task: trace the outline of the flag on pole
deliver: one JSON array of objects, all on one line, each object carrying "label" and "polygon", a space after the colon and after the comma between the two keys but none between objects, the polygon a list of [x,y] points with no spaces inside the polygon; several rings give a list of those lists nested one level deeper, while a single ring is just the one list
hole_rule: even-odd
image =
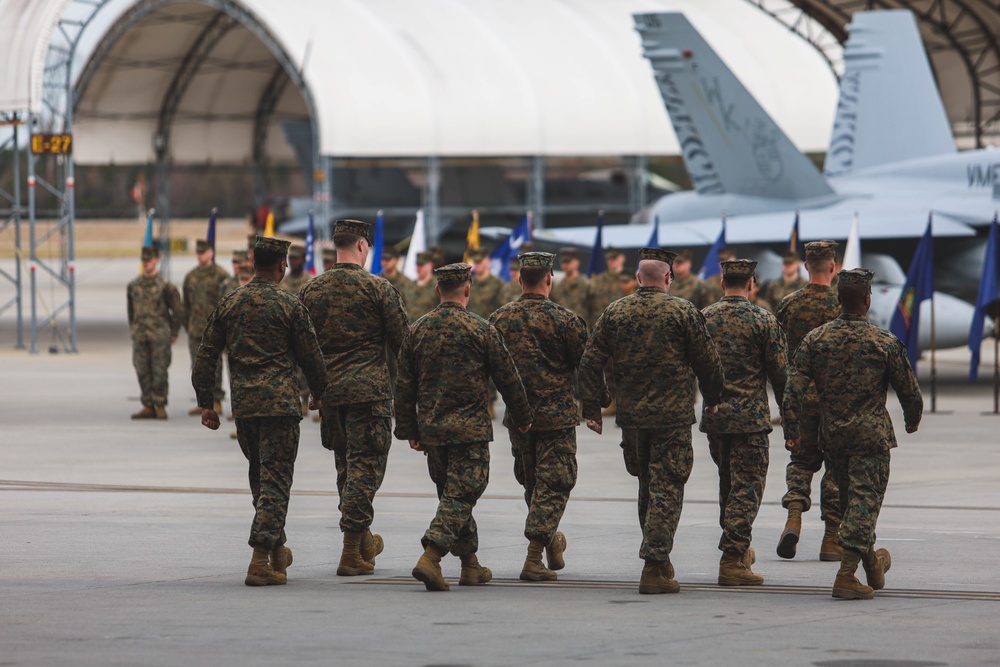
[{"label": "flag on pole", "polygon": [[801,238],[800,231],[800,218],[799,211],[796,210],[793,224],[789,240],[788,253],[796,253],[800,258],[804,257],[804,243]]},{"label": "flag on pole", "polygon": [[843,260],[842,269],[849,270],[861,268],[861,252],[859,232],[859,216],[855,211],[846,245]]},{"label": "flag on pole", "polygon": [[493,274],[498,276],[506,282],[510,282],[510,260],[518,255],[518,250],[523,244],[531,241],[531,217],[526,214],[522,220],[512,231],[505,241],[499,245],[490,255],[491,265],[490,269]]},{"label": "flag on pole", "polygon": [[467,246],[463,258],[463,262],[467,263],[471,263],[471,252],[480,249],[480,235],[479,231],[480,227],[478,210],[472,210],[472,219],[467,234]]},{"label": "flag on pole", "polygon": [[427,247],[423,209],[419,209],[416,214],[416,218],[412,234],[410,240],[409,247],[404,265],[403,273],[412,280],[417,280],[417,258],[419,254],[425,252]]},{"label": "flag on pole", "polygon": [[315,239],[314,212],[310,210],[307,230],[305,238],[305,257],[304,270],[310,275],[315,276],[317,273],[315,257]]},{"label": "flag on pole", "polygon": [[659,246],[658,230],[659,224],[659,220],[658,216],[654,216],[653,227],[651,235],[646,247],[654,248],[658,248]]},{"label": "flag on pole", "polygon": [[719,235],[707,253],[704,263],[698,274],[699,279],[704,280],[721,272],[719,257],[721,252],[726,246],[726,218],[723,216],[721,230]]},{"label": "flag on pole", "polygon": [[980,360],[980,352],[987,311],[995,307],[1000,297],[998,281],[998,270],[1000,270],[1000,224],[996,213],[990,227],[984,259],[982,275],[969,337],[969,347],[972,353],[970,365],[969,382],[976,382]]},{"label": "flag on pole", "polygon": [[206,240],[213,252],[213,264],[215,261],[215,246],[216,230],[217,208],[213,207],[211,211],[206,236]]},{"label": "flag on pole", "polygon": [[153,247],[154,245],[153,229],[155,213],[155,209],[150,208],[148,212],[147,223],[143,243],[143,247]]},{"label": "flag on pole", "polygon": [[603,233],[604,215],[603,211],[599,211],[594,244],[591,253],[587,271],[588,278],[601,273],[604,271],[603,256]]},{"label": "flag on pole", "polygon": [[265,225],[264,236],[271,237],[275,236],[275,227],[274,216],[273,212],[269,211],[267,216]]},{"label": "flag on pole", "polygon": [[919,355],[919,325],[920,305],[924,300],[933,298],[934,285],[933,260],[932,214],[928,220],[926,231],[919,243],[910,267],[894,314],[890,324],[890,331],[898,337],[906,346],[911,367],[915,372]]},{"label": "flag on pole", "polygon": [[376,219],[371,252],[372,259],[370,272],[374,275],[378,275],[382,273],[382,256],[384,241],[384,221],[383,210],[378,210]]}]

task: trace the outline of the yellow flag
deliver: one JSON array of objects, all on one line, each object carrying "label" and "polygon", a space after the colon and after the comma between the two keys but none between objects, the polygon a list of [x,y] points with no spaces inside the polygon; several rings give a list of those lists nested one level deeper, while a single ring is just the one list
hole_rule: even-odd
[{"label": "yellow flag", "polygon": [[467,235],[467,247],[463,258],[463,262],[470,263],[470,253],[474,250],[480,249],[479,219],[478,210],[472,210],[472,220]]},{"label": "yellow flag", "polygon": [[273,212],[269,212],[267,216],[265,225],[264,236],[270,237],[274,237],[275,232],[274,221],[274,217]]}]

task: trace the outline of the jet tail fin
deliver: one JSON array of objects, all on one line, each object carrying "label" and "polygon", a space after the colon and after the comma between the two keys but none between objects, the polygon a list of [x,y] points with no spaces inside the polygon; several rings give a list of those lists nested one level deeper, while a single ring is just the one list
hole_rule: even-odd
[{"label": "jet tail fin", "polygon": [[642,37],[643,54],[651,63],[658,86],[680,144],[685,164],[696,189],[701,194],[736,194],[787,200],[805,199],[832,195],[833,191],[814,165],[797,149],[684,16],[679,13],[633,14],[635,28]]},{"label": "jet tail fin", "polygon": [[905,160],[954,153],[956,148],[952,132],[913,14],[907,9],[855,12],[848,28],[850,35],[844,51],[845,66],[831,140],[824,168],[826,176],[840,176],[859,170]]}]

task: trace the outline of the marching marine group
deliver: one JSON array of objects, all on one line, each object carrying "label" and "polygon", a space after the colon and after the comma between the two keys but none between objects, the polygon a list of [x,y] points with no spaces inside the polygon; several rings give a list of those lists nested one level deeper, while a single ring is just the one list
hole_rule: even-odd
[{"label": "marching marine group", "polygon": [[[837,598],[870,599],[883,585],[892,561],[887,550],[875,547],[875,527],[888,480],[894,432],[885,404],[890,385],[902,405],[907,433],[918,430],[922,398],[901,341],[867,320],[873,273],[863,269],[836,272],[834,241],[806,244],[807,282],[799,277],[798,257],[786,255],[783,276],[758,298],[755,261],[723,255],[718,281],[701,281],[691,273],[690,254],[643,247],[635,274],[625,270],[624,252],[606,251],[607,271],[590,280],[580,274],[580,257],[572,247],[559,252],[563,279],[553,283],[555,254],[524,251],[513,263],[510,284],[491,275],[487,253],[475,251],[469,263],[444,264],[443,255],[432,250],[419,255],[416,281],[400,273],[398,252],[385,251],[382,276],[364,270],[373,239],[370,223],[340,219],[320,276],[303,272],[303,248],[258,235],[249,250],[234,255],[234,278],[215,265],[211,246],[198,241],[198,266],[184,279],[183,294],[158,275],[156,249],[143,248],[143,274],[128,285],[128,310],[143,407],[134,419],[165,419],[170,345],[184,326],[189,335],[198,414],[206,428],[219,429],[222,410],[221,357],[228,357],[236,436],[247,461],[255,513],[248,543],[254,550],[245,581],[250,586],[285,584],[292,559],[284,528],[302,417],[308,409],[319,410],[322,446],[334,452],[343,544],[337,575],[370,575],[385,541],[372,531],[375,497],[383,481],[393,435],[424,455],[439,501],[412,574],[431,591],[449,590],[440,562],[449,553],[461,559],[459,585],[485,585],[493,573],[478,561],[478,529],[472,511],[488,484],[495,394],[502,396],[516,479],[525,490],[527,551],[520,579],[551,582],[565,565],[566,536],[557,529],[577,480],[576,427],[582,422],[601,435],[605,417],[615,416],[626,471],[639,480],[638,515],[642,532],[640,594],[679,592],[670,556],[693,461],[692,435],[698,392],[701,396],[701,425],[719,474],[720,586],[762,585],[750,539],[766,483],[771,425],[780,423],[791,458],[786,470],[788,518],[776,550],[783,559],[795,557],[803,513],[811,508],[811,478],[823,469],[819,503],[826,528],[819,558],[841,562],[831,592]],[[780,416],[769,413],[768,382],[780,408]],[[861,566],[868,585],[855,576]]]}]

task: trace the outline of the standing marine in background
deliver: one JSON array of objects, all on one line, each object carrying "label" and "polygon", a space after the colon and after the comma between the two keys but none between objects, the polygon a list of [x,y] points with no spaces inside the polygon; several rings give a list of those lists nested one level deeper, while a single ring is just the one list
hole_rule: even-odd
[{"label": "standing marine in background", "polygon": [[[720,268],[720,272],[714,274],[705,279],[704,282],[710,303],[715,303],[722,299],[724,295],[724,290],[722,284],[722,279],[721,264],[726,261],[736,259],[736,251],[732,248],[727,247],[720,250],[718,254]],[[752,285],[755,290],[759,291],[760,287],[759,282],[757,277],[755,277]],[[755,296],[752,295],[750,301],[756,305],[763,305],[757,301]],[[768,305],[767,310],[772,311],[772,308]]]},{"label": "standing marine in background", "polygon": [[[214,262],[214,250],[206,240],[196,240],[197,266],[186,275],[183,282],[183,299],[186,311],[185,326],[187,332],[191,364],[193,366],[208,318],[226,293],[230,277],[224,269]],[[214,408],[217,413],[222,413],[222,403],[225,393],[222,387],[222,364],[217,367]],[[192,416],[200,416],[203,410],[196,406],[187,413]]]},{"label": "standing marine in background", "polygon": [[500,293],[500,299],[501,305],[508,304],[518,299],[522,292],[520,281],[520,268],[521,266],[519,257],[510,258],[509,268],[510,274],[510,278],[509,282],[505,283]]},{"label": "standing marine in background", "polygon": [[[593,325],[610,304],[634,292],[637,284],[634,276],[625,270],[625,253],[618,248],[607,248],[604,252],[606,271],[590,278],[591,294],[590,314],[593,322],[588,324]],[[602,416],[612,416],[616,414],[617,405],[615,388],[616,379],[613,370],[613,360],[609,359],[605,374],[607,385],[610,391],[611,402],[602,412]]]},{"label": "standing marine in background", "polygon": [[417,279],[403,285],[402,294],[411,324],[435,308],[439,302],[439,298],[435,290],[434,276],[433,272],[434,266],[434,257],[430,252],[426,251],[417,254]]},{"label": "standing marine in background", "polygon": [[399,266],[401,258],[400,252],[394,246],[386,245],[383,249],[381,258],[382,266],[382,271],[381,275],[387,280],[402,294],[404,290],[404,286],[412,281],[399,270]]},{"label": "standing marine in background", "polygon": [[801,260],[796,252],[785,253],[782,259],[783,263],[781,276],[767,284],[764,293],[764,297],[771,305],[773,309],[777,309],[783,299],[790,294],[804,287],[808,281],[801,274]]},{"label": "standing marine in background", "polygon": [[696,275],[692,274],[692,254],[686,250],[679,251],[673,265],[673,278],[670,289],[671,295],[690,301],[700,310],[715,302],[711,297],[709,290],[704,282]]},{"label": "standing marine in background", "polygon": [[130,417],[134,419],[167,419],[166,407],[168,400],[168,372],[172,356],[171,346],[177,339],[185,314],[180,294],[174,285],[159,275],[159,253],[157,248],[148,246],[141,249],[142,274],[127,284],[127,316],[130,329],[133,353],[132,358],[140,386],[142,409]]},{"label": "standing marine in background", "polygon": [[290,246],[288,254],[288,272],[279,283],[280,287],[288,292],[297,296],[300,292],[302,287],[313,277],[305,271],[305,246],[294,244]]},{"label": "standing marine in background", "polygon": [[560,267],[564,274],[562,279],[554,283],[550,296],[551,300],[567,308],[583,318],[588,326],[592,326],[595,318],[590,311],[593,301],[591,281],[580,273],[580,261],[578,249],[571,247],[565,247],[559,250]]}]

